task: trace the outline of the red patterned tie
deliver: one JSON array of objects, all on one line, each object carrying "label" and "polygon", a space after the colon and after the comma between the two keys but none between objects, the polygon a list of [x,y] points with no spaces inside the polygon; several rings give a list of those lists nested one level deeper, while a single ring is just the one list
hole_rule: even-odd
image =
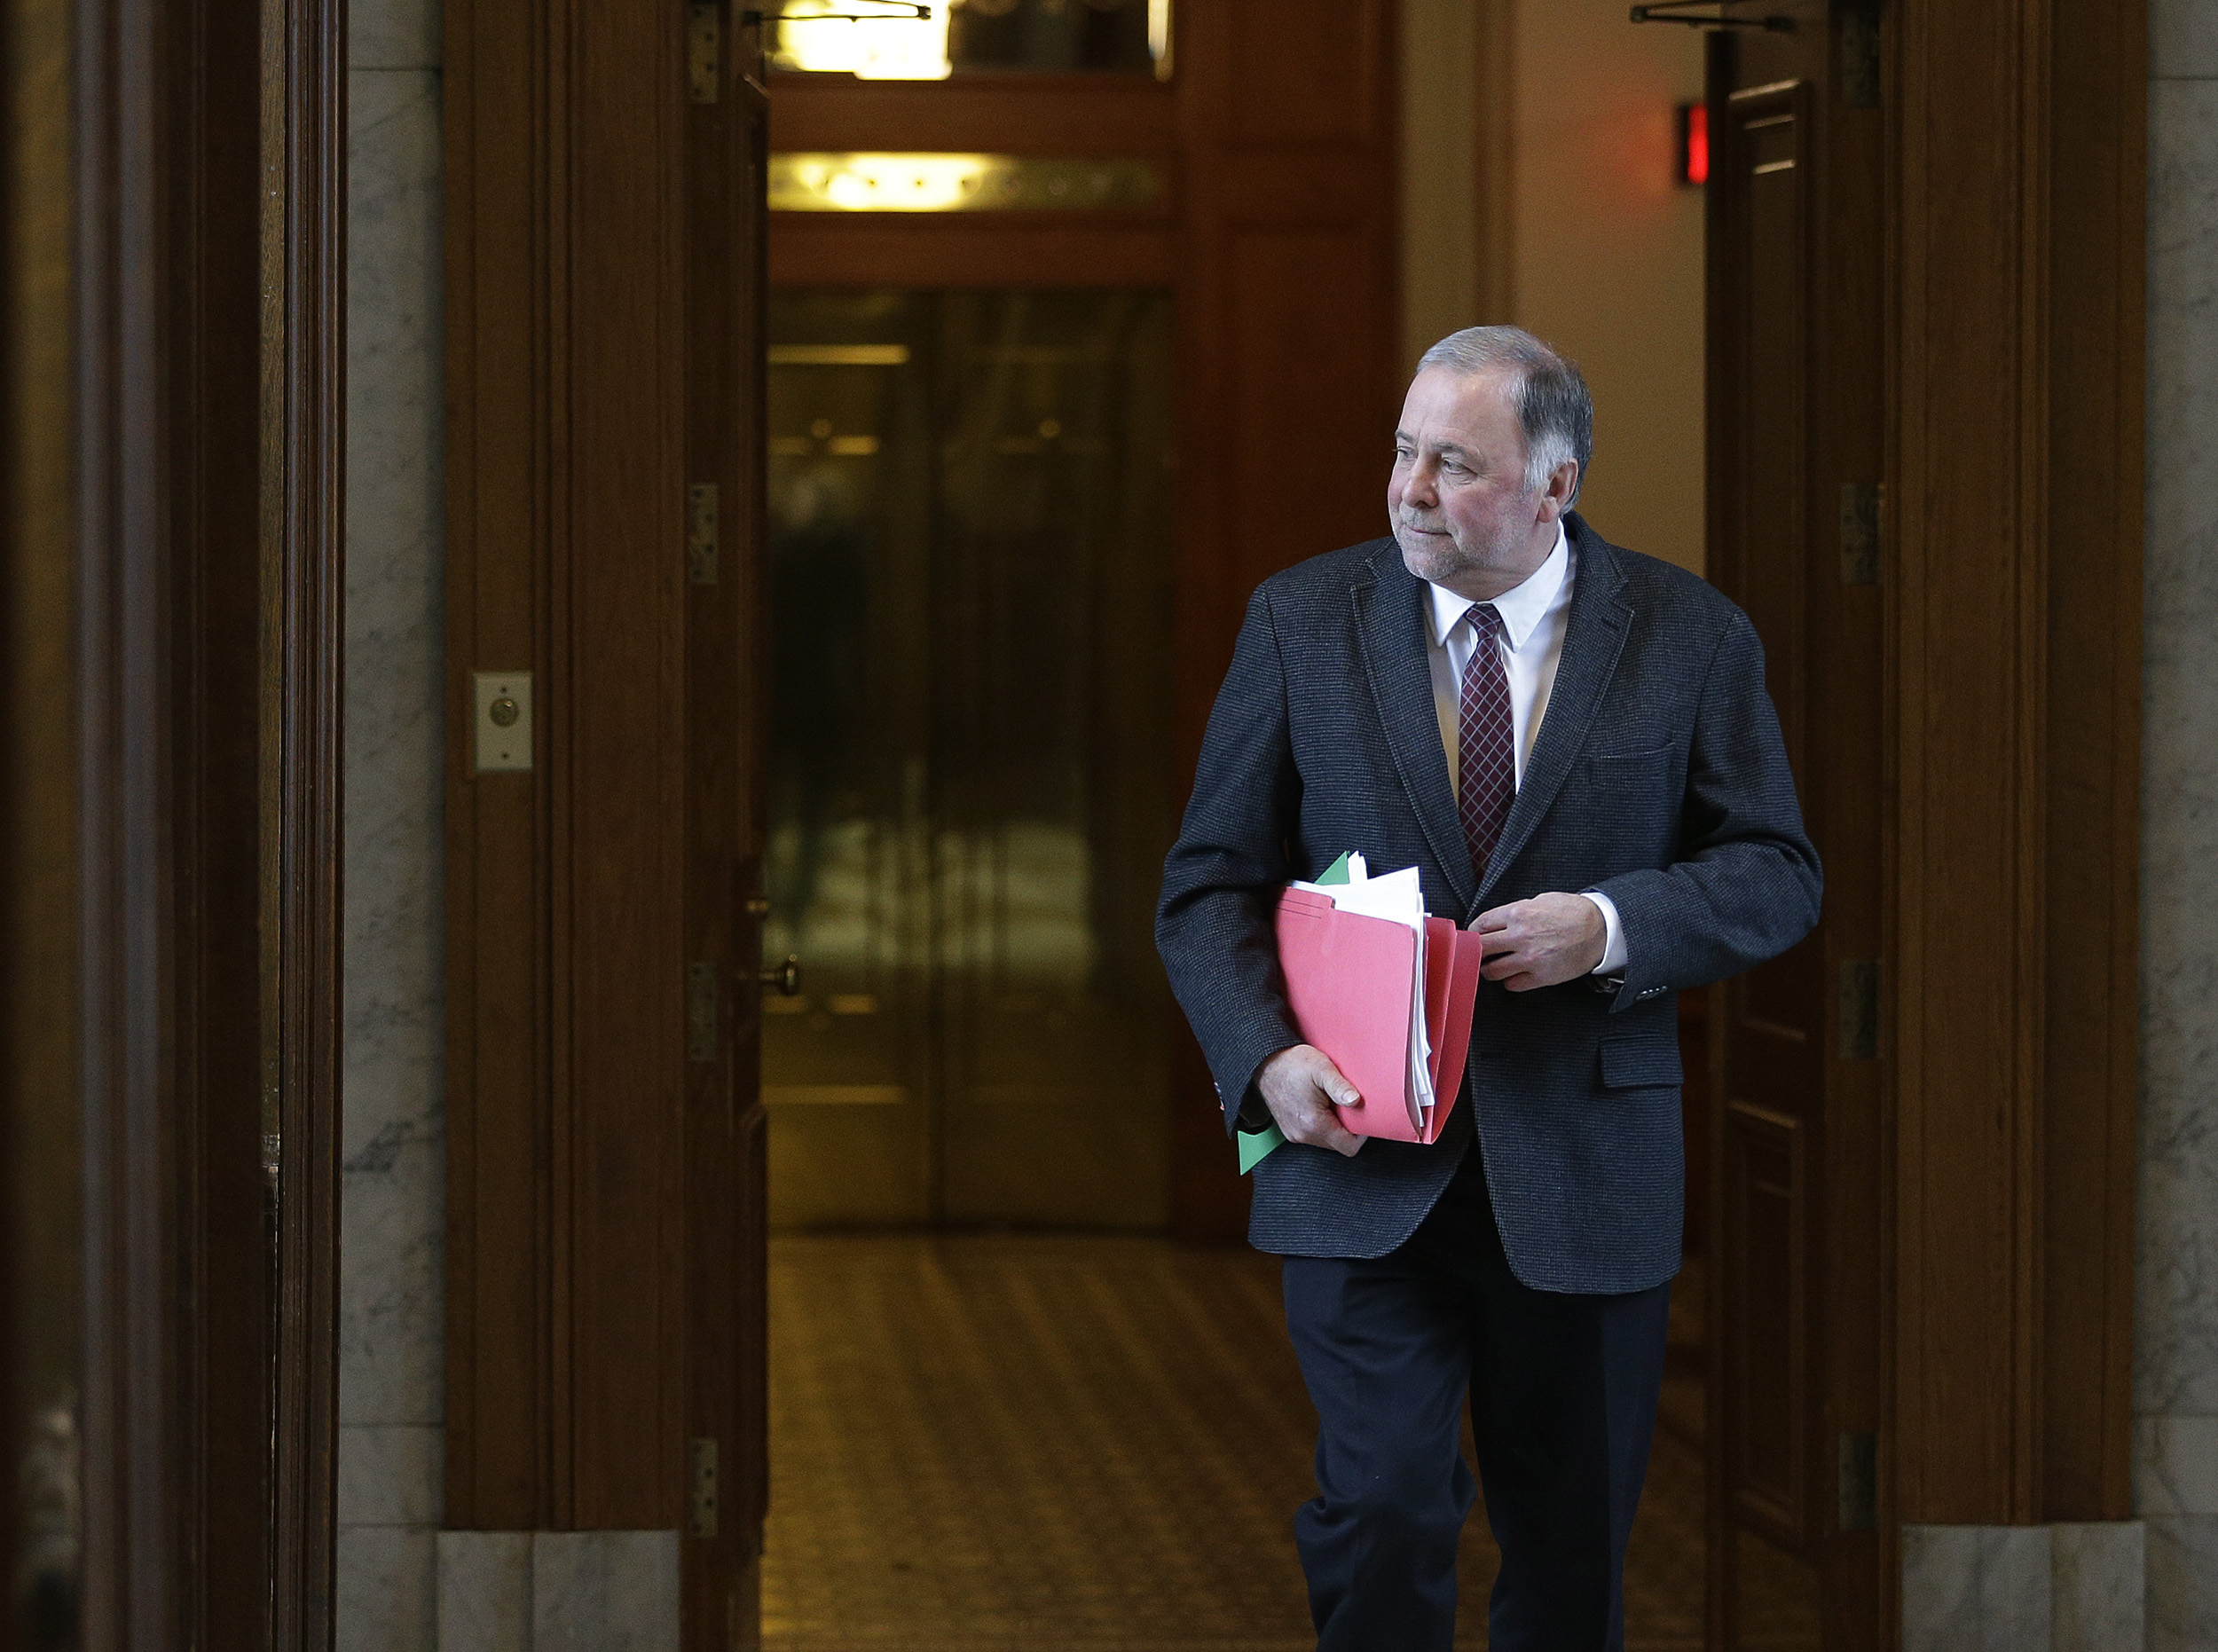
[{"label": "red patterned tie", "polygon": [[1498,642],[1503,626],[1498,610],[1489,603],[1467,610],[1466,618],[1474,633],[1475,647],[1462,676],[1459,702],[1459,813],[1475,873],[1483,880],[1490,856],[1515,794],[1513,715],[1507,680]]}]

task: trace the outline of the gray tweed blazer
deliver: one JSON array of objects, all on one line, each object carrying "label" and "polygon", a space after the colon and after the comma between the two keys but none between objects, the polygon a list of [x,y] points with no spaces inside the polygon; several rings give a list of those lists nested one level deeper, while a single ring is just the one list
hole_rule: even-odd
[{"label": "gray tweed blazer", "polygon": [[1619,910],[1629,958],[1621,979],[1578,981],[1522,994],[1482,983],[1464,1090],[1447,1131],[1430,1147],[1371,1140],[1355,1158],[1289,1143],[1256,1168],[1250,1239],[1278,1255],[1377,1257],[1404,1241],[1435,1203],[1477,1133],[1506,1255],[1518,1278],[1535,1288],[1594,1294],[1648,1289],[1679,1269],[1684,1185],[1675,994],[1731,975],[1795,946],[1816,924],[1821,889],[1750,622],[1711,586],[1675,566],[1610,546],[1574,514],[1568,520],[1577,575],[1558,673],[1526,773],[1484,878],[1474,875],[1451,790],[1427,665],[1424,590],[1388,538],[1324,555],[1270,577],[1255,591],[1205,736],[1192,800],[1167,863],[1157,925],[1159,948],[1233,1123],[1268,1121],[1253,1079],[1268,1057],[1298,1042],[1276,960],[1271,901],[1289,878],[1312,878],[1344,850],[1361,850],[1378,871],[1418,865],[1428,910],[1463,924],[1493,906],[1552,891],[1607,893]]}]

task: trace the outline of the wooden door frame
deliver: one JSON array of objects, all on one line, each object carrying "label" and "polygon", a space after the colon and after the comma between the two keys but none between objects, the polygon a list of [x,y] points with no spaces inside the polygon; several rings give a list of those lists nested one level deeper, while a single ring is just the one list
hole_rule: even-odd
[{"label": "wooden door frame", "polygon": [[[760,1112],[755,1092],[761,814],[747,775],[761,744],[751,578],[762,515],[760,248],[762,95],[750,74],[757,30],[735,4],[669,8],[645,26],[606,8],[452,0],[445,6],[447,1215],[444,1525],[458,1531],[667,1531],[678,1539],[685,1645],[751,1645],[765,1489]],[[527,771],[477,772],[473,672],[534,673],[532,758]]]},{"label": "wooden door frame", "polygon": [[267,622],[263,645],[263,1051],[274,1096],[265,1099],[265,1128],[274,1121],[277,1263],[272,1647],[327,1647],[334,1632],[337,1471],[340,1167],[346,287],[347,37],[345,0],[263,0],[263,292],[283,299],[264,312],[262,355],[276,394],[263,397],[262,578]]},{"label": "wooden door frame", "polygon": [[[714,486],[713,569],[689,581],[685,600],[686,793],[686,956],[690,970],[712,965],[720,986],[714,1050],[689,1049],[686,1082],[685,1435],[689,1442],[716,1443],[716,1519],[691,1526],[681,1554],[681,1644],[727,1652],[759,1642],[761,1539],[768,1498],[767,1121],[760,1095],[762,863],[766,838],[767,657],[759,550],[767,542],[767,95],[754,69],[754,29],[739,32],[716,98],[688,103],[684,134],[686,359],[709,368],[687,373],[684,438],[688,487]],[[709,224],[733,226],[724,234],[691,232]]]},{"label": "wooden door frame", "polygon": [[1876,1241],[1880,1388],[1874,1642],[1899,1638],[1903,1526],[2043,1523],[2129,1519],[2135,1153],[2146,63],[2143,0],[2069,0],[2031,9],[2010,0],[1889,0],[1881,16],[1886,418],[1881,581],[1885,622],[1880,826],[1882,920],[1876,1175]]},{"label": "wooden door frame", "polygon": [[[341,502],[344,37],[342,1],[62,0],[47,14],[69,36],[28,96],[67,98],[67,135],[11,209],[43,214],[53,264],[9,272],[61,293],[51,363],[34,382],[12,352],[6,386],[61,427],[70,475],[40,520],[35,557],[72,575],[46,618],[69,633],[64,682],[74,763],[46,776],[75,855],[36,914],[11,909],[5,951],[70,958],[75,1006],[49,1076],[73,1116],[52,1113],[39,1160],[16,1168],[82,1190],[49,1239],[75,1241],[82,1544],[75,1587],[87,1645],[328,1646],[335,1522]],[[8,1097],[13,1127],[40,1098]]]}]

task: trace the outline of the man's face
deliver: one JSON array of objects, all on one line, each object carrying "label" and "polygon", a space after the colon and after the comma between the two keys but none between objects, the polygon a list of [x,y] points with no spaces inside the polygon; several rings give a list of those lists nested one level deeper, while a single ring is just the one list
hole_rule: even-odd
[{"label": "man's face", "polygon": [[1525,442],[1507,390],[1514,376],[1500,373],[1469,374],[1436,366],[1420,373],[1411,384],[1396,437],[1396,453],[1388,493],[1391,526],[1411,573],[1481,601],[1512,589],[1537,569],[1552,549],[1567,487],[1547,485],[1530,492],[1524,487]]}]

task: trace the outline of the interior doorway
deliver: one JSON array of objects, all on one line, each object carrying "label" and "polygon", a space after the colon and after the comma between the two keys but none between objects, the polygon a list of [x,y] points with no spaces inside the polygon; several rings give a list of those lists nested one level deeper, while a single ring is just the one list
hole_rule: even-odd
[{"label": "interior doorway", "polygon": [[770,829],[765,949],[804,960],[801,993],[765,995],[764,1090],[770,1119],[770,1216],[774,1226],[1003,1224],[1156,1230],[1167,1220],[1168,1002],[1152,947],[1152,894],[1169,830],[1171,299],[1151,289],[798,289],[772,294],[769,357]]},{"label": "interior doorway", "polygon": [[[802,992],[764,995],[764,1074],[770,1129],[770,1419],[777,1475],[763,1571],[765,1644],[784,1652],[873,1644],[957,1648],[1042,1644],[1302,1644],[1305,1609],[1283,1522],[1307,1492],[1313,1421],[1277,1319],[1275,1263],[1239,1248],[1182,1252],[1161,1231],[1237,1242],[1245,1211],[1215,1101],[1160,987],[1147,917],[1192,756],[1248,591],[1276,568],[1379,532],[1388,442],[1412,350],[1476,319],[1523,320],[1593,364],[1608,426],[1596,525],[1636,549],[1701,564],[1702,198],[1671,175],[1672,105],[1702,96],[1701,43],[1689,31],[1630,28],[1620,6],[1521,11],[1514,63],[1483,5],[1191,3],[1176,6],[1168,59],[980,61],[962,33],[940,83],[873,82],[885,65],[774,75],[767,572],[772,633],[766,955],[803,959]],[[1440,208],[1501,215],[1442,139],[1439,63],[1505,81],[1570,51],[1588,66],[1610,114],[1591,135],[1551,125],[1504,136],[1583,169],[1567,232],[1530,225],[1495,287],[1439,267],[1490,239],[1443,227]],[[1706,1607],[1707,1295],[1698,1258],[1675,1316],[1667,1408],[1631,1566],[1636,1645],[1695,1652]],[[1074,4],[956,7],[956,23],[1042,30],[1140,8]],[[1054,185],[1152,175],[1156,184],[1075,210]],[[1462,1571],[1480,1601],[1497,1562],[1483,1514],[1474,1512]],[[1180,1522],[1240,1534],[1205,1573]],[[1688,1005],[1689,1071],[1704,1074],[1703,1005]],[[1708,1120],[1699,1079],[1687,1098],[1696,1168]],[[1117,1237],[974,1231],[1125,1228]],[[1484,1645],[1484,1610],[1470,1610],[1462,1644]],[[976,207],[1000,183],[1021,205]]]}]

